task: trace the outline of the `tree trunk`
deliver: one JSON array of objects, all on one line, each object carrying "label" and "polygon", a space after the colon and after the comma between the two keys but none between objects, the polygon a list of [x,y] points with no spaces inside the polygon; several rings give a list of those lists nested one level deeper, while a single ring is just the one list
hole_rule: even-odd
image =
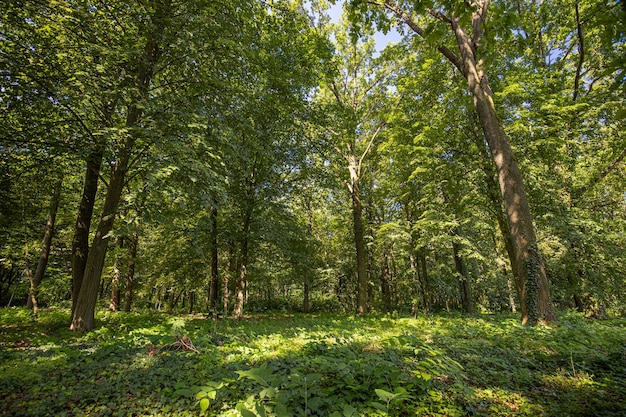
[{"label": "tree trunk", "polygon": [[234,308],[233,312],[236,318],[240,319],[243,315],[244,303],[244,297],[246,276],[247,274],[246,261],[242,260],[239,269],[238,274],[235,280],[235,301]]},{"label": "tree trunk", "polygon": [[227,316],[229,311],[230,293],[229,280],[237,271],[236,250],[234,241],[229,241],[229,252],[227,269],[226,273],[223,278],[223,301],[224,315]]},{"label": "tree trunk", "polygon": [[354,241],[356,252],[357,286],[357,307],[356,312],[360,315],[368,312],[368,290],[367,279],[366,256],[366,250],[364,238],[364,234],[362,214],[362,205],[360,197],[358,170],[358,164],[353,151],[349,156],[349,160],[350,182],[346,185],[350,194],[352,203],[353,227]]},{"label": "tree trunk", "polygon": [[426,249],[422,247],[423,248],[418,249],[417,256],[418,254],[418,277],[420,282],[423,301],[424,306],[424,310],[427,314],[430,310],[429,280],[426,259]]},{"label": "tree trunk", "polygon": [[461,245],[455,242],[453,244],[453,252],[456,270],[459,275],[459,285],[461,304],[465,312],[471,314],[473,310],[472,306],[471,289],[470,290],[469,275],[465,261],[460,253]]},{"label": "tree trunk", "polygon": [[99,148],[91,153],[87,160],[82,197],[80,202],[72,245],[72,316],[75,309],[82,282],[89,251],[89,236],[93,212],[98,186],[98,182],[103,156],[103,150]]},{"label": "tree trunk", "polygon": [[252,208],[250,207],[247,212],[245,217],[243,226],[238,269],[235,281],[235,295],[234,314],[239,320],[243,315],[244,303],[246,286],[249,239],[250,225],[252,213]]},{"label": "tree trunk", "polygon": [[125,289],[124,298],[124,312],[130,312],[133,299],[133,288],[136,262],[138,246],[138,233],[133,233],[129,242],[130,257],[128,265],[128,269],[126,277]]},{"label": "tree trunk", "polygon": [[128,143],[112,169],[111,178],[106,197],[103,210],[93,243],[88,256],[84,275],[71,324],[70,329],[77,331],[88,331],[94,328],[94,318],[96,302],[109,239],[109,233],[112,229],[117,207],[120,200],[133,141],[129,138]]},{"label": "tree trunk", "polygon": [[217,311],[218,305],[220,281],[219,283],[218,256],[218,246],[217,242],[218,228],[218,212],[216,207],[212,207],[210,213],[211,235],[210,239],[211,245],[210,251],[211,265],[211,278],[209,296],[209,306],[210,310]]},{"label": "tree trunk", "polygon": [[304,278],[305,280],[303,288],[303,311],[305,314],[310,312],[310,299],[308,277],[308,271],[305,271],[305,276]]},{"label": "tree trunk", "polygon": [[188,312],[189,314],[193,314],[195,302],[195,293],[194,291],[190,291],[188,295],[189,303],[189,308]]},{"label": "tree trunk", "polygon": [[[78,212],[72,244],[72,283],[71,288],[72,308],[71,312],[74,312],[86,265],[89,249],[89,237],[92,218],[98,187],[98,182],[105,149],[106,145],[104,139],[100,138],[96,142],[89,155],[86,160],[86,166],[83,186],[83,190]],[[103,127],[107,127],[108,122],[115,109],[117,103],[117,99],[112,99],[105,104],[104,109],[104,114],[102,115]]]},{"label": "tree trunk", "polygon": [[111,290],[111,297],[108,309],[112,312],[118,311],[120,299],[120,292],[119,285],[120,279],[119,260],[119,256],[115,263],[113,269],[112,283]]},{"label": "tree trunk", "polygon": [[[124,138],[116,160],[111,170],[111,174],[103,209],[93,243],[88,255],[86,266],[72,318],[70,329],[76,331],[88,331],[94,328],[94,319],[97,295],[109,239],[109,232],[112,230],[118,204],[120,200],[131,155],[136,139],[136,133],[131,129],[137,126],[142,115],[144,106],[138,101],[147,98],[149,87],[153,77],[156,64],[161,54],[160,43],[165,21],[162,17],[166,15],[166,10],[157,10],[153,16],[152,23],[152,31],[146,43],[143,53],[138,62],[135,84],[138,92],[137,100],[129,105],[125,126],[131,130]],[[163,4],[158,4],[159,8],[163,8]]]},{"label": "tree trunk", "polygon": [[454,32],[461,55],[462,67],[470,91],[474,98],[474,103],[483,132],[490,149],[497,172],[504,204],[508,220],[518,276],[522,284],[522,323],[532,325],[540,321],[555,321],[556,317],[550,299],[548,282],[543,263],[537,244],[530,211],[520,171],[505,133],[497,116],[487,76],[484,72],[484,63],[476,60],[476,48],[482,39],[481,27],[486,16],[488,1],[484,0],[473,15],[474,29],[473,39],[469,38],[459,24],[459,18],[450,18],[450,24]]},{"label": "tree trunk", "polygon": [[484,162],[482,168],[485,175],[486,192],[492,204],[492,210],[496,219],[510,264],[517,297],[521,301],[522,293],[522,280],[519,278],[516,258],[509,224],[506,213],[503,206],[503,199],[494,168],[492,157],[485,148],[484,135],[480,135],[474,128],[476,115],[475,113],[471,115],[472,132],[477,146]]},{"label": "tree trunk", "polygon": [[63,178],[59,178],[55,184],[45,229],[44,236],[35,274],[32,278],[30,290],[27,305],[28,308],[32,308],[35,315],[37,314],[37,294],[39,285],[43,279],[48,262],[57,213],[59,205]]},{"label": "tree trunk", "polygon": [[[522,323],[532,325],[540,321],[555,321],[556,317],[550,299],[548,282],[542,259],[539,252],[533,227],[531,214],[518,165],[515,160],[507,137],[497,117],[483,59],[477,59],[477,47],[484,47],[483,28],[487,18],[489,0],[473,0],[468,3],[475,9],[472,15],[472,39],[459,24],[460,19],[454,16],[446,16],[439,11],[427,10],[432,16],[450,25],[456,39],[460,57],[455,54],[444,46],[439,46],[438,50],[461,72],[467,81],[484,135],[494,161],[509,225],[515,260],[515,267],[520,282],[516,285],[521,288]],[[425,33],[407,13],[401,10],[391,1],[386,1],[382,5],[393,12],[420,36],[424,37]]]}]

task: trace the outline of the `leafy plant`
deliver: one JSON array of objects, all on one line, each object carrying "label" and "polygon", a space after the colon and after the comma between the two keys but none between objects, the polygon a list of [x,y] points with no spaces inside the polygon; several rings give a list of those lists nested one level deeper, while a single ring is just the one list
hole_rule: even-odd
[{"label": "leafy plant", "polygon": [[211,401],[215,401],[217,397],[218,391],[226,385],[222,382],[208,381],[204,386],[200,387],[198,391],[195,396],[198,405],[203,413],[208,409],[211,404]]},{"label": "leafy plant", "polygon": [[398,388],[393,392],[389,392],[385,390],[381,389],[376,389],[375,392],[379,399],[385,402],[384,404],[377,402],[372,402],[372,405],[377,409],[384,412],[387,416],[390,411],[390,406],[392,402],[399,402],[405,400],[414,399],[404,388]]}]

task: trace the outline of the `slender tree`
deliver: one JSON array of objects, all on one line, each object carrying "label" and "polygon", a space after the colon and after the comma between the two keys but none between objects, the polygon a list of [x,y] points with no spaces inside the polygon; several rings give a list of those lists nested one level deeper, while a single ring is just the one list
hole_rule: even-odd
[{"label": "slender tree", "polygon": [[59,177],[54,185],[43,240],[35,273],[31,278],[30,283],[30,290],[27,307],[32,308],[35,315],[38,313],[37,298],[38,288],[44,277],[50,253],[57,214],[61,197],[61,191],[63,183],[63,177]]}]

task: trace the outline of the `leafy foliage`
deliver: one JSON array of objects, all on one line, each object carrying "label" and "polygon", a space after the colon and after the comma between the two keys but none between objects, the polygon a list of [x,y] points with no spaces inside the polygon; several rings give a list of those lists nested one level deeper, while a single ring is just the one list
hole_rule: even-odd
[{"label": "leafy foliage", "polygon": [[[565,315],[557,327],[523,327],[510,315],[480,315],[469,318],[452,315],[432,315],[407,318],[388,316],[359,317],[335,315],[269,315],[240,320],[213,320],[200,316],[172,316],[151,313],[99,314],[100,328],[86,335],[76,335],[65,328],[70,313],[64,310],[42,310],[36,319],[22,308],[0,309],[1,329],[0,404],[6,416],[95,414],[106,415],[163,415],[259,416],[268,415],[282,416],[479,415],[585,415],[588,404],[600,415],[618,415],[624,411],[626,353],[623,343],[626,325],[623,320],[594,321],[575,314]],[[172,342],[174,330],[184,332],[200,351],[162,350],[155,354],[151,347]]]}]

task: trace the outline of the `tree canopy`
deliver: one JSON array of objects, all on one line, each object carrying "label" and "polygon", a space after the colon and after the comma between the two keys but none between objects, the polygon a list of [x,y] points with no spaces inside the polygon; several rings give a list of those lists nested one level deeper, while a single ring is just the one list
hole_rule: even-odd
[{"label": "tree canopy", "polygon": [[[626,78],[626,7],[614,0],[400,1],[272,1],[207,0],[89,1],[11,1],[0,13],[0,300],[3,306],[22,304],[34,293],[39,305],[71,305],[73,330],[88,331],[94,327],[94,310],[104,307],[223,312],[241,317],[245,311],[395,311],[409,313],[460,310],[467,312],[519,311],[528,324],[554,320],[559,309],[574,308],[591,315],[623,314],[626,254]],[[383,46],[376,40],[391,29],[401,35],[400,41]],[[328,15],[331,4],[343,5],[342,18]],[[32,279],[39,263],[46,272],[40,282]]]}]

